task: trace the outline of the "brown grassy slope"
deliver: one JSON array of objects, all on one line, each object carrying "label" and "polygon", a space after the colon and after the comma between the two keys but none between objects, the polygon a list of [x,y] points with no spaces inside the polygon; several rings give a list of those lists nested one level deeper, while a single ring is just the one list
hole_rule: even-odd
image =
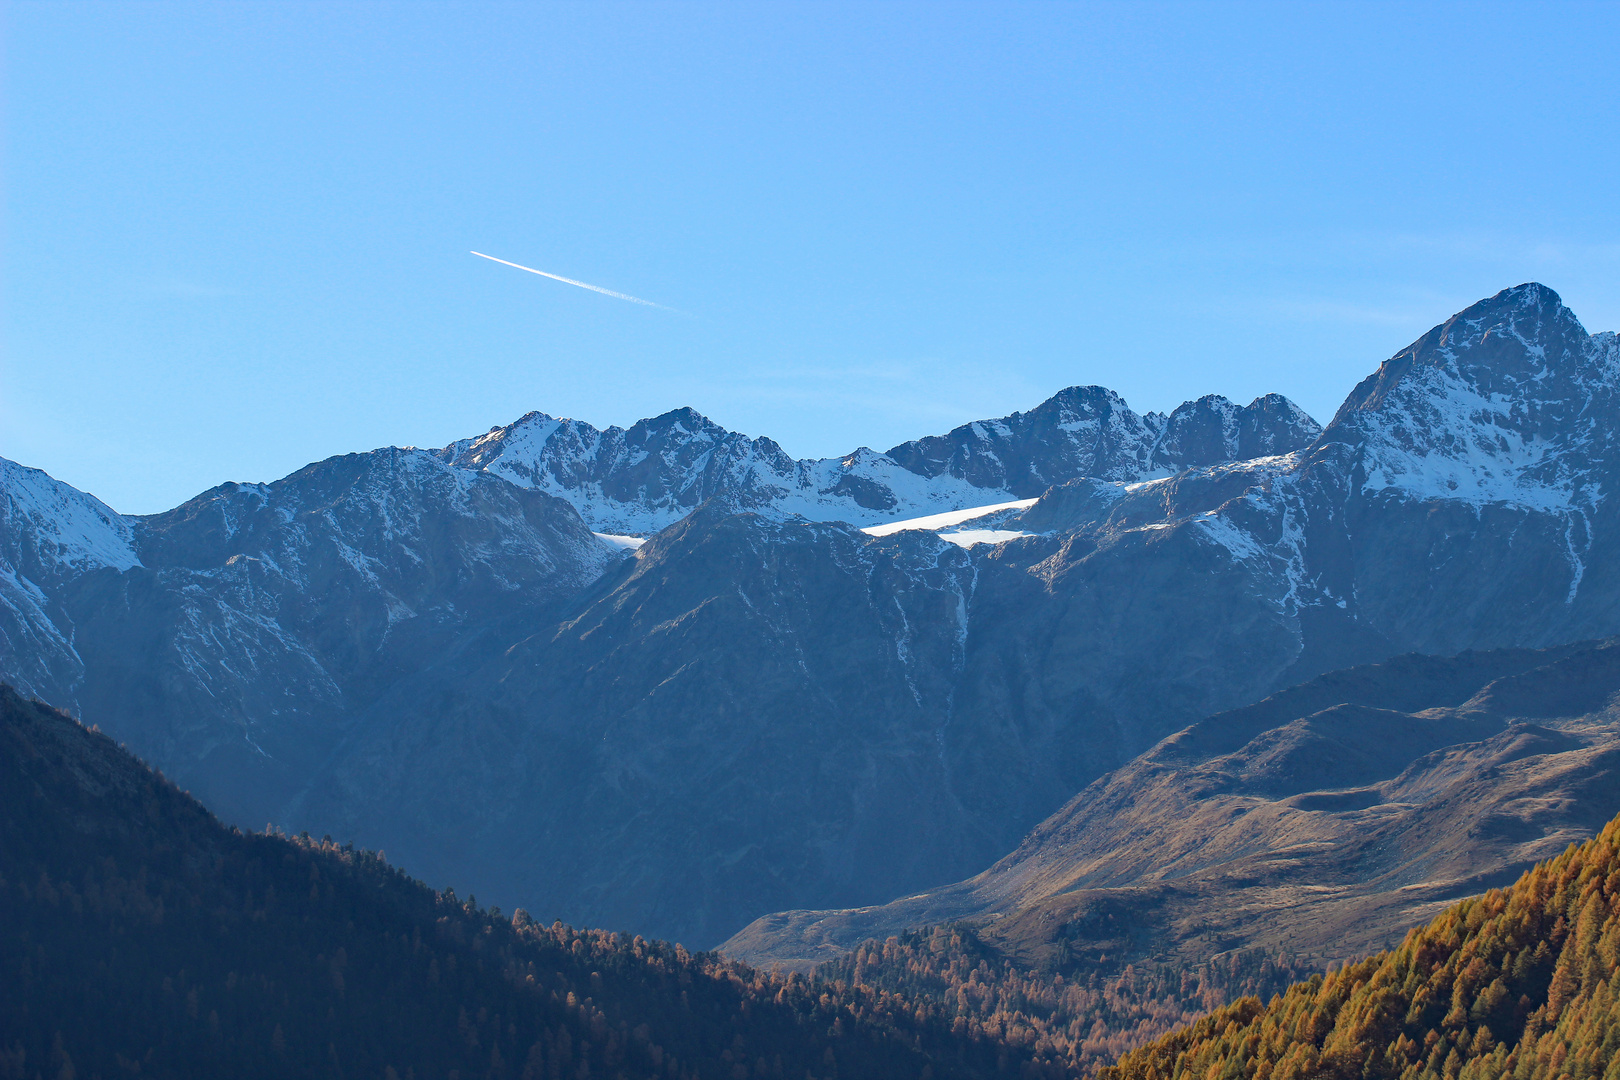
[{"label": "brown grassy slope", "polygon": [[1248,707],[1206,718],[1089,786],[1029,834],[1016,850],[974,878],[868,909],[778,912],[758,919],[719,950],[760,967],[810,968],[862,944],[921,927],[997,917],[979,930],[987,945],[1028,969],[1121,971],[1129,963],[1195,967],[1240,949],[1309,958],[1312,971],[1387,949],[1455,901],[1513,881],[1534,865],[1591,836],[1620,811],[1620,706],[1620,641],[1606,639],[1541,651],[1499,650],[1448,657],[1407,656],[1324,675]]},{"label": "brown grassy slope", "polygon": [[1133,1053],[1100,1074],[1102,1080],[1237,1080],[1334,1080],[1363,1077],[1396,1080],[1617,1080],[1620,1076],[1620,822],[1619,817],[1592,840],[1532,869],[1513,886],[1457,903],[1425,927],[1411,931],[1400,947],[1296,986],[1264,1006],[1248,998]]}]

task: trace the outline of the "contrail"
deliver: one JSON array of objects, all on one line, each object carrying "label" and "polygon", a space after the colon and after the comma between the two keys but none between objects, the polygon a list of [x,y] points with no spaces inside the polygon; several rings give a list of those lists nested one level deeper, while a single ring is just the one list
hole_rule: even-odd
[{"label": "contrail", "polygon": [[469,252],[480,257],[558,281],[638,304],[678,313],[675,309],[626,294],[507,261],[475,251]]}]

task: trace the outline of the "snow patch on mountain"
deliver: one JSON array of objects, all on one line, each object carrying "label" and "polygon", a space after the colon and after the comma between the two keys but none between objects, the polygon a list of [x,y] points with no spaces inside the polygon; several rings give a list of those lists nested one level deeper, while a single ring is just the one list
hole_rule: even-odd
[{"label": "snow patch on mountain", "polygon": [[1614,419],[1620,411],[1620,353],[1612,333],[1589,335],[1552,290],[1534,283],[1508,289],[1459,313],[1386,363],[1353,393],[1328,431],[1359,444],[1364,493],[1392,491],[1410,498],[1458,500],[1477,506],[1502,503],[1531,511],[1566,514],[1598,505],[1604,496],[1597,466],[1614,436]]},{"label": "snow patch on mountain", "polygon": [[876,537],[887,536],[898,532],[915,530],[935,532],[970,521],[1009,511],[1021,511],[1034,505],[1038,499],[1010,501],[897,521],[863,528],[863,532]]},{"label": "snow patch on mountain", "polygon": [[1016,530],[970,529],[938,533],[941,538],[961,547],[970,548],[979,544],[989,544],[994,545],[1036,534]]},{"label": "snow patch on mountain", "polygon": [[1550,468],[1564,448],[1559,441],[1543,439],[1515,428],[1514,413],[1517,402],[1501,394],[1485,395],[1448,370],[1430,368],[1414,376],[1411,391],[1365,422],[1369,445],[1364,493],[1393,489],[1417,498],[1455,499],[1479,504],[1501,502],[1543,512],[1570,509],[1576,495],[1575,476]]},{"label": "snow patch on mountain", "polygon": [[1234,560],[1242,562],[1261,559],[1267,556],[1267,551],[1253,536],[1216,510],[1212,510],[1194,520],[1195,525],[1201,530],[1201,534],[1211,542],[1224,549]]},{"label": "snow patch on mountain", "polygon": [[480,470],[567,500],[594,529],[607,534],[647,536],[670,526],[710,498],[719,498],[738,510],[765,513],[778,517],[863,524],[1006,499],[1007,492],[983,489],[951,475],[929,478],[906,471],[892,459],[864,448],[842,458],[794,461],[768,438],[753,438],[727,431],[688,408],[640,422],[628,429],[599,430],[583,422],[533,413],[506,427],[447,447],[439,455],[459,467]]},{"label": "snow patch on mountain", "polygon": [[129,522],[99,500],[53,478],[41,470],[27,467],[0,457],[0,526],[5,527],[5,555],[28,559],[12,547],[26,543],[40,563],[39,569],[81,572],[107,567],[122,571],[139,565]]}]

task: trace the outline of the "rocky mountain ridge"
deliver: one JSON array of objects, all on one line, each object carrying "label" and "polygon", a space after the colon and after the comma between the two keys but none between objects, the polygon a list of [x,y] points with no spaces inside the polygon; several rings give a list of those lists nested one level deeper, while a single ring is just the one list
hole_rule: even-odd
[{"label": "rocky mountain ridge", "polygon": [[[1513,504],[1467,502],[1434,492],[1393,492],[1358,482],[1380,445],[1338,435],[1301,452],[1209,467],[1139,483],[1085,478],[1054,487],[998,530],[1022,535],[957,551],[930,531],[807,527],[714,506],[648,542],[622,576],[604,580],[578,618],[514,646],[446,706],[391,728],[370,762],[432,761],[460,775],[506,775],[497,788],[528,793],[475,825],[482,863],[504,850],[531,851],[578,877],[507,871],[521,895],[567,893],[570,917],[622,926],[696,917],[671,933],[697,941],[771,895],[895,896],[996,858],[1071,794],[1195,719],[1248,703],[1319,672],[1406,652],[1556,644],[1620,630],[1612,581],[1571,597],[1566,516]],[[1483,302],[1447,325],[1480,327],[1473,337],[1447,332],[1486,368],[1523,361],[1526,347],[1500,325],[1537,325],[1546,364],[1580,369],[1593,401],[1564,403],[1572,412],[1608,410],[1603,335],[1586,339],[1551,291],[1525,286]],[[408,818],[426,853],[435,822],[453,819],[452,801],[421,800],[431,774],[346,769],[316,817],[340,813],[351,828]],[[421,813],[389,801],[361,813],[362,792],[411,790]],[[674,882],[680,896],[710,898],[678,917],[651,883]],[[432,846],[462,861],[469,840],[444,833]],[[453,735],[475,724],[490,742],[472,747]],[[1594,545],[1615,543],[1598,507]],[[602,830],[622,851],[580,839]],[[1456,446],[1484,439],[1470,428]]]},{"label": "rocky mountain ridge", "polygon": [[1116,393],[1094,385],[1063,390],[1028,412],[966,424],[944,435],[908,442],[881,454],[864,447],[840,458],[792,460],[771,438],[751,438],[723,428],[689,408],[606,430],[536,412],[475,439],[460,440],[439,453],[460,467],[482,470],[565,499],[599,532],[645,536],[672,525],[707,500],[719,498],[735,510],[865,525],[1037,496],[1051,484],[1082,476],[1135,481],[1189,467],[1303,448],[1321,432],[1318,424],[1282,395],[1265,395],[1244,408],[1216,394],[1185,403],[1169,414],[1137,415]]},{"label": "rocky mountain ridge", "polygon": [[[1266,672],[1274,690],[1336,668],[1410,651],[1444,655],[1470,649],[1549,645],[1612,634],[1620,624],[1620,590],[1613,571],[1620,528],[1606,490],[1617,482],[1610,445],[1620,424],[1620,350],[1612,333],[1588,335],[1550,289],[1534,284],[1507,290],[1458,314],[1391,359],[1357,388],[1314,446],[1303,452],[1204,469],[1134,485],[1083,479],[1056,487],[1001,527],[1023,533],[983,556],[1039,575],[1051,594],[1087,595],[1089,618],[1108,621],[1110,636],[1097,636],[1076,663],[1097,666],[1119,639],[1163,648],[1164,630],[1137,629],[1161,618],[1211,622],[1172,676],[1187,679],[1187,665],[1218,658],[1246,673]],[[1142,738],[1176,713],[1176,696],[1121,698],[1130,729]],[[1101,592],[1116,580],[1155,581],[1150,595],[1176,595],[1180,603],[1136,612]],[[1242,639],[1214,650],[1221,615],[1252,619]],[[1150,677],[1124,666],[1106,681],[1129,695]],[[793,915],[780,919],[788,942],[806,925],[843,917]],[[1171,567],[1202,568],[1197,579],[1166,577]],[[1194,686],[1218,686],[1226,672],[1210,672]],[[1021,627],[1025,654],[1044,646]],[[1127,757],[1152,745],[1127,742]],[[740,950],[761,957],[758,939]]]}]

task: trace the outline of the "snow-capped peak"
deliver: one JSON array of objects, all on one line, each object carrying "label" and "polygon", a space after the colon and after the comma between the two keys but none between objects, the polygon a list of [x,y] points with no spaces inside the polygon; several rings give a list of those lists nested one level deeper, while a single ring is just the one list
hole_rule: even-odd
[{"label": "snow-capped peak", "polygon": [[[720,499],[739,510],[818,521],[838,520],[865,526],[1035,497],[1053,484],[1088,475],[1130,482],[1248,454],[1282,453],[1308,444],[1319,431],[1312,420],[1286,399],[1272,394],[1241,409],[1221,397],[1187,404],[1170,416],[1135,414],[1118,394],[1100,386],[1066,388],[1029,412],[965,424],[946,434],[902,444],[883,454],[864,447],[838,458],[794,460],[773,440],[729,431],[688,407],[622,427],[601,428],[536,412],[479,437],[450,444],[439,456],[459,467],[482,470],[565,499],[599,532],[645,536],[669,526],[709,499]],[[1221,401],[1226,407],[1213,438],[1194,433],[1199,417]],[[1172,454],[1162,436],[1171,431],[1184,431]],[[1167,448],[1164,463],[1152,460],[1161,445]]]},{"label": "snow-capped peak", "polygon": [[1590,466],[1592,457],[1609,441],[1619,414],[1612,335],[1589,335],[1553,290],[1532,282],[1502,292],[1457,314],[1385,363],[1350,395],[1323,439],[1360,445],[1366,491],[1391,490],[1422,498],[1453,498],[1477,503],[1498,502],[1551,510],[1593,505],[1604,496]]},{"label": "snow-capped peak", "polygon": [[48,577],[57,572],[82,572],[107,567],[122,571],[140,565],[129,522],[99,500],[53,478],[41,470],[0,458],[0,536],[6,543],[0,555],[31,577],[38,575]]}]

